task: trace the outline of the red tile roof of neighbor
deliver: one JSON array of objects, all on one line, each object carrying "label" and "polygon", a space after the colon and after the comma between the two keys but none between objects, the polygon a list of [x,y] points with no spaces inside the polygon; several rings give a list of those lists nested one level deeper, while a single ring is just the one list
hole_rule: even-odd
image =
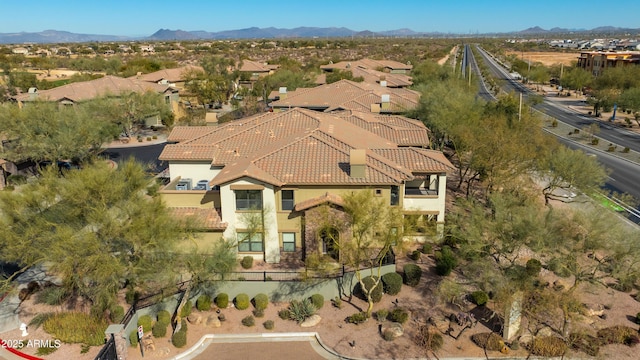
[{"label": "red tile roof of neighbor", "polygon": [[244,59],[239,70],[239,71],[244,72],[268,72],[279,68],[279,65],[272,65],[264,63],[260,63],[252,60]]},{"label": "red tile roof of neighbor", "polygon": [[301,88],[287,93],[285,99],[280,95],[280,100],[272,102],[270,105],[275,108],[301,107],[325,111],[332,111],[337,109],[363,111],[371,112],[371,104],[380,104],[382,95],[389,95],[390,107],[388,111],[395,112],[400,112],[415,108],[418,104],[420,94],[412,90],[401,88],[392,88],[380,86],[379,84],[359,83],[348,80],[341,80],[331,84],[318,86],[313,88]]},{"label": "red tile roof of neighbor", "polygon": [[162,85],[134,79],[127,79],[108,75],[101,78],[89,81],[79,82],[69,84],[47,90],[38,91],[37,96],[33,97],[27,93],[21,94],[14,97],[17,101],[30,101],[34,100],[59,101],[66,99],[76,102],[87,100],[107,95],[117,95],[130,92],[141,92],[152,91],[160,93],[173,89],[166,85]]},{"label": "red tile roof of neighbor", "polygon": [[[327,185],[358,184],[397,184],[413,178],[413,173],[430,172],[446,172],[454,166],[439,152],[417,148],[402,148],[398,146],[428,146],[428,132],[422,123],[402,117],[350,112],[328,114],[298,108],[283,112],[267,113],[223,124],[218,127],[197,127],[192,134],[192,138],[177,144],[168,144],[160,155],[160,160],[177,161],[209,160],[213,166],[222,166],[220,173],[211,181],[211,185],[221,185],[245,176],[278,186],[298,184],[323,184]],[[366,149],[365,178],[350,177],[350,149]],[[186,129],[176,127],[175,132],[183,135],[187,134]],[[172,133],[169,138],[178,138]]]},{"label": "red tile roof of neighbor", "polygon": [[375,70],[379,68],[387,68],[393,70],[410,70],[414,67],[410,64],[403,64],[403,63],[391,60],[375,60],[366,58],[361,60],[349,61],[343,61],[333,64],[322,65],[320,69],[341,69],[339,70],[352,69],[358,67]]},{"label": "red tile roof of neighbor", "polygon": [[195,71],[204,72],[203,68],[199,66],[188,65],[183,67],[168,69],[163,69],[155,72],[144,74],[131,76],[127,79],[135,79],[144,81],[157,83],[163,80],[167,80],[169,82],[181,82],[185,80],[185,75],[191,71]]},{"label": "red tile roof of neighbor", "polygon": [[205,229],[218,230],[225,230],[228,224],[221,221],[220,210],[221,209],[189,207],[171,207],[170,209],[175,217],[179,218],[194,217],[196,221],[198,221],[200,226]]}]

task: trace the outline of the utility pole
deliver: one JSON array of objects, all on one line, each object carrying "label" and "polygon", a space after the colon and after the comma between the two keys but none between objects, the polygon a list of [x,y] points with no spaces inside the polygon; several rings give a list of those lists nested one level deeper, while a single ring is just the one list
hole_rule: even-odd
[{"label": "utility pole", "polygon": [[523,96],[521,92],[519,94],[519,105],[518,120],[521,121],[522,106],[522,102]]}]

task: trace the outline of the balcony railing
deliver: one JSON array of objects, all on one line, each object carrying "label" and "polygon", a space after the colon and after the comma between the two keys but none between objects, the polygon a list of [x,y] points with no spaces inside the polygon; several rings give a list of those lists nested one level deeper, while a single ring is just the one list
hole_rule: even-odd
[{"label": "balcony railing", "polygon": [[434,189],[418,188],[405,188],[405,196],[436,196],[438,195],[438,191]]}]

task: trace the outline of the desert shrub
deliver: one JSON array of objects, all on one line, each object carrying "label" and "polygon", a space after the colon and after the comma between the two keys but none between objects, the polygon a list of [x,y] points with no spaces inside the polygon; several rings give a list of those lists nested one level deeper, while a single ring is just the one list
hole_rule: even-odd
[{"label": "desert shrub", "polygon": [[167,325],[171,323],[171,315],[168,311],[164,310],[160,310],[157,314],[157,322],[163,323]]},{"label": "desert shrub", "polygon": [[340,297],[336,296],[335,298],[331,300],[333,306],[339,309],[343,308],[342,307],[342,301]]},{"label": "desert shrub", "polygon": [[598,339],[593,336],[587,334],[581,333],[576,332],[569,335],[568,342],[572,349],[583,352],[591,356],[597,356],[599,349],[599,343]]},{"label": "desert shrub", "polygon": [[287,320],[291,317],[289,309],[283,309],[278,311],[278,316],[283,320]]},{"label": "desert shrub", "polygon": [[73,312],[62,312],[53,314],[47,317],[42,324],[44,331],[65,343],[74,343],[87,344],[93,346],[99,346],[104,344],[104,337],[105,331],[108,325],[106,319],[93,317],[85,313]]},{"label": "desert shrub", "polygon": [[252,313],[256,318],[260,318],[264,317],[264,310],[262,309],[257,309],[257,308],[253,310]]},{"label": "desert shrub", "polygon": [[241,293],[236,296],[235,301],[235,307],[239,310],[244,310],[248,308],[250,304],[249,296],[247,294]]},{"label": "desert shrub", "polygon": [[376,281],[376,277],[368,276],[362,279],[362,283],[365,285],[363,289],[362,284],[358,283],[354,289],[356,294],[361,298],[367,302],[367,296],[364,289],[368,289],[370,297],[374,303],[378,302],[382,299],[383,291],[383,286],[380,282],[373,288]]},{"label": "desert shrub", "polygon": [[182,319],[181,322],[181,326],[180,331],[187,331],[188,327],[188,323],[186,319]]},{"label": "desert shrub", "polygon": [[44,356],[49,355],[55,352],[58,348],[52,345],[48,346],[44,345],[46,346],[39,347],[36,351],[36,355],[39,356]]},{"label": "desert shrub", "polygon": [[323,295],[319,294],[313,294],[310,298],[311,301],[315,308],[319,310],[320,309],[323,307],[324,303],[324,299]]},{"label": "desert shrub", "polygon": [[7,177],[6,181],[8,184],[15,185],[19,185],[26,184],[27,182],[27,178],[25,175],[17,174],[13,174],[8,176]]},{"label": "desert shrub", "polygon": [[630,152],[630,148],[629,147],[625,147],[622,151],[624,153],[628,153]]},{"label": "desert shrub", "polygon": [[110,308],[110,318],[113,323],[120,323],[122,320],[124,316],[124,308],[119,305],[115,305]]},{"label": "desert shrub", "polygon": [[181,348],[185,346],[187,342],[187,334],[186,330],[181,330],[173,334],[172,339],[172,344],[177,348]]},{"label": "desert shrub", "polygon": [[129,337],[130,344],[132,347],[136,347],[137,346],[139,342],[137,329],[135,329],[130,332]]},{"label": "desert shrub", "polygon": [[630,337],[638,334],[638,331],[630,327],[620,325],[616,325],[598,330],[597,335],[598,338],[603,345],[610,344],[626,344],[630,342]]},{"label": "desert shrub", "polygon": [[607,152],[614,152],[615,150],[615,146],[611,145],[607,148]]},{"label": "desert shrub", "polygon": [[295,300],[291,301],[288,309],[289,311],[289,318],[299,323],[301,323],[309,317],[313,315],[316,310],[315,306],[311,303],[310,299],[305,299],[301,301]]},{"label": "desert shrub", "polygon": [[274,321],[272,320],[268,320],[263,323],[263,327],[268,330],[270,330],[274,329]]},{"label": "desert shrub", "polygon": [[204,295],[200,295],[196,301],[196,308],[200,311],[206,311],[210,310],[212,305],[212,301],[211,296],[210,296],[206,294],[202,294]]},{"label": "desert shrub", "polygon": [[421,252],[418,250],[414,250],[409,254],[409,258],[415,261],[419,260],[421,256]]},{"label": "desert shrub", "polygon": [[153,325],[152,330],[152,334],[154,338],[161,338],[166,336],[168,324],[158,321]]},{"label": "desert shrub", "polygon": [[532,276],[537,276],[542,268],[542,265],[540,261],[536,259],[529,259],[526,264],[525,267],[527,275]]},{"label": "desert shrub", "polygon": [[555,128],[556,127],[558,126],[558,121],[554,119],[551,124],[551,126]]},{"label": "desert shrub", "polygon": [[395,335],[393,331],[390,329],[385,329],[385,330],[382,334],[383,339],[386,341],[392,341],[395,339]]},{"label": "desert shrub", "polygon": [[35,301],[37,303],[43,303],[49,305],[61,305],[69,296],[69,292],[65,288],[53,285],[45,287],[40,291],[37,294]]},{"label": "desert shrub", "polygon": [[396,322],[402,324],[406,323],[407,322],[409,318],[409,314],[407,310],[403,308],[399,307],[396,307],[388,314],[387,318],[389,321]]},{"label": "desert shrub", "polygon": [[489,298],[486,292],[480,290],[472,292],[471,295],[471,299],[473,303],[479,306],[483,306],[488,302]]},{"label": "desert shrub", "polygon": [[551,271],[556,275],[565,278],[566,278],[572,275],[568,268],[560,258],[555,258],[556,257],[553,258],[547,262],[547,269]]},{"label": "desert shrub", "polygon": [[347,323],[356,324],[360,324],[365,322],[368,318],[366,312],[357,312],[347,317],[345,320]]},{"label": "desert shrub", "polygon": [[260,293],[255,296],[253,300],[255,308],[258,310],[264,310],[268,307],[269,300],[267,295],[263,293]]},{"label": "desert shrub", "polygon": [[556,357],[561,356],[567,351],[567,346],[563,339],[553,336],[541,336],[534,339],[529,345],[531,353],[535,355],[549,357]]},{"label": "desert shrub", "polygon": [[599,138],[592,138],[591,140],[591,144],[594,145],[598,145],[599,141]]},{"label": "desert shrub", "polygon": [[385,274],[381,277],[383,286],[384,293],[391,295],[395,295],[399,293],[401,289],[403,281],[402,276],[395,272]]},{"label": "desert shrub", "polygon": [[374,313],[375,316],[377,321],[382,322],[386,320],[388,316],[389,312],[385,309],[381,309]]},{"label": "desert shrub", "polygon": [[422,274],[422,270],[418,265],[412,264],[406,264],[403,266],[404,278],[404,282],[406,285],[414,287],[418,285]]},{"label": "desert shrub", "polygon": [[444,341],[443,337],[437,329],[431,326],[427,325],[423,325],[418,328],[418,332],[415,336],[415,341],[421,348],[435,352],[442,348]]},{"label": "desert shrub", "polygon": [[228,294],[224,293],[220,293],[215,299],[216,305],[218,308],[227,308],[228,304],[229,298]]},{"label": "desert shrub", "polygon": [[254,260],[252,256],[244,256],[241,261],[241,264],[242,268],[246,269],[250,269],[253,265],[253,260]]},{"label": "desert shrub", "polygon": [[145,333],[146,332],[151,331],[153,323],[153,318],[149,315],[144,315],[139,317],[137,322],[137,326],[142,326]]},{"label": "desert shrub", "polygon": [[451,272],[457,265],[457,260],[453,252],[449,246],[445,246],[439,251],[434,254],[436,266],[435,270],[437,274],[441,276],[448,276]]},{"label": "desert shrub", "polygon": [[190,300],[185,303],[180,312],[180,317],[182,317],[184,318],[190,315],[192,311],[193,305],[193,304]]},{"label": "desert shrub", "polygon": [[127,290],[125,294],[125,300],[128,304],[132,305],[136,302],[137,302],[140,296],[140,293],[134,289],[132,288],[127,288]]},{"label": "desert shrub", "polygon": [[248,316],[247,316],[241,320],[242,324],[247,327],[251,327],[255,325],[255,320],[254,316],[250,315]]},{"label": "desert shrub", "polygon": [[478,333],[471,336],[471,340],[479,347],[490,351],[502,351],[505,345],[501,337],[495,333],[490,332],[488,333]]},{"label": "desert shrub", "polygon": [[431,254],[433,250],[433,245],[430,243],[424,243],[420,249],[421,253],[424,254]]}]

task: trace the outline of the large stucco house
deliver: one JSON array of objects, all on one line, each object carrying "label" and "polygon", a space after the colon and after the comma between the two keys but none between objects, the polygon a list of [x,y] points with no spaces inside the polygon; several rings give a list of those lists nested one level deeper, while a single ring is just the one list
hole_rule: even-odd
[{"label": "large stucco house", "polygon": [[[159,193],[177,216],[196,216],[202,220],[203,237],[199,240],[202,247],[222,238],[237,240],[239,257],[249,255],[269,263],[303,259],[311,253],[329,253],[331,249],[321,235],[314,221],[314,212],[321,204],[330,204],[339,211],[343,194],[365,188],[393,206],[398,206],[412,216],[421,216],[441,225],[445,218],[445,195],[447,172],[453,167],[441,152],[428,149],[428,130],[421,122],[400,116],[348,111],[329,114],[300,108],[294,108],[287,111],[266,113],[212,127],[175,127],[168,138],[169,142],[159,157],[168,163],[170,181]],[[248,236],[248,219],[256,214],[261,218],[262,232]]]}]

